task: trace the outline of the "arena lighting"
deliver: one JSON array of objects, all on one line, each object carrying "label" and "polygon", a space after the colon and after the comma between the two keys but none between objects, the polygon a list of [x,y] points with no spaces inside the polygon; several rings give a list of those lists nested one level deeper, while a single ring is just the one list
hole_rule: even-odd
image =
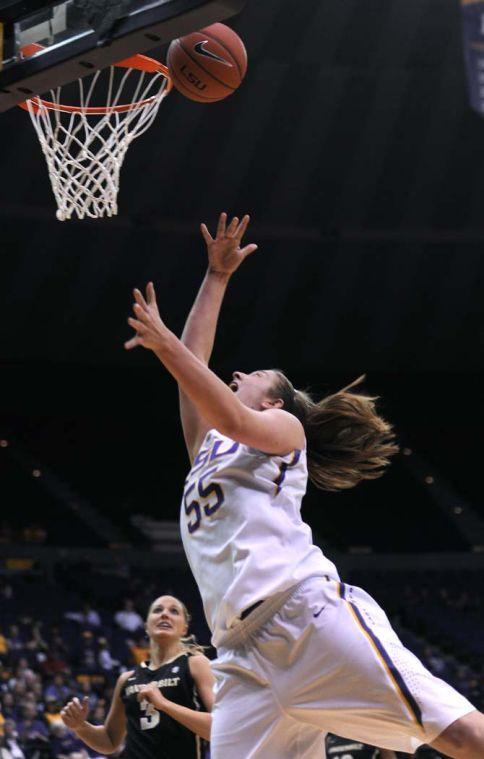
[{"label": "arena lighting", "polygon": [[7,448],[9,444],[8,440],[4,439],[0,440],[0,447],[5,448]]},{"label": "arena lighting", "polygon": [[461,514],[463,512],[463,508],[460,506],[455,506],[453,510],[455,514]]},{"label": "arena lighting", "polygon": [[38,478],[41,477],[42,473],[40,469],[33,469],[32,471],[32,475],[34,478]]},{"label": "arena lighting", "polygon": [[411,448],[405,447],[402,452],[403,452],[403,455],[408,456],[410,456],[413,452]]},{"label": "arena lighting", "polygon": [[429,475],[427,475],[424,479],[424,480],[426,484],[430,485],[434,483],[434,479],[433,476]]}]

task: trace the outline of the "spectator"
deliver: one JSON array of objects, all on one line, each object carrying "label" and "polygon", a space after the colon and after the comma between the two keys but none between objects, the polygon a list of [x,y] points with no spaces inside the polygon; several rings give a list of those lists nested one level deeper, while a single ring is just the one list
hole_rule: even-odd
[{"label": "spectator", "polygon": [[50,652],[55,656],[62,658],[68,656],[68,650],[58,626],[53,626],[51,629],[48,641],[48,647]]},{"label": "spectator", "polygon": [[35,698],[38,703],[43,703],[44,699],[43,698],[43,690],[41,677],[38,674],[35,681],[31,685],[31,691]]},{"label": "spectator", "polygon": [[48,731],[46,723],[42,720],[38,718],[37,711],[35,705],[27,703],[22,709],[22,718],[17,724],[18,733],[21,743],[25,744],[37,741],[48,741]]},{"label": "spectator", "polygon": [[67,671],[67,661],[69,654],[67,647],[57,626],[51,627],[48,644],[48,649],[45,660],[41,661],[41,668],[44,674],[54,676],[58,673]]},{"label": "spectator", "polygon": [[17,720],[19,716],[15,704],[15,699],[13,694],[9,690],[3,694],[2,699],[2,713],[6,720]]},{"label": "spectator", "polygon": [[130,633],[134,633],[144,626],[143,624],[143,620],[139,614],[135,610],[134,602],[130,599],[126,599],[125,601],[123,610],[117,612],[114,618],[117,624],[124,630]]},{"label": "spectator", "polygon": [[44,710],[44,706],[42,703],[38,703],[34,694],[30,692],[27,692],[22,702],[22,707],[27,705],[31,705],[35,708],[37,715],[41,718],[43,714]]},{"label": "spectator", "polygon": [[97,672],[97,655],[96,646],[93,634],[90,630],[83,630],[78,657],[79,667],[79,671],[85,674],[93,674]]},{"label": "spectator", "polygon": [[45,652],[48,650],[48,646],[47,642],[43,639],[41,631],[41,623],[37,623],[32,626],[29,639],[26,644],[26,649],[34,654],[38,654],[40,652]]},{"label": "spectator", "polygon": [[66,685],[65,678],[61,673],[54,676],[54,677],[52,682],[45,687],[44,694],[45,700],[51,697],[63,704],[68,698],[70,694],[70,688]]},{"label": "spectator", "polygon": [[27,684],[31,684],[35,680],[36,676],[34,671],[30,667],[27,658],[23,657],[18,659],[17,664],[15,671],[15,676],[10,681],[12,685],[19,681],[23,681]]},{"label": "spectator", "polygon": [[98,660],[101,670],[107,674],[115,672],[117,674],[120,666],[120,662],[112,657],[106,638],[98,638]]},{"label": "spectator", "polygon": [[58,724],[63,724],[60,712],[62,706],[54,698],[50,697],[46,702],[44,714],[44,717],[49,726],[51,727]]},{"label": "spectator", "polygon": [[136,641],[129,639],[126,642],[128,646],[135,664],[139,664],[143,662],[148,658],[149,652],[149,648],[147,640],[143,636],[139,636]]},{"label": "spectator", "polygon": [[92,714],[92,718],[91,720],[94,725],[100,725],[104,724],[106,717],[106,709],[104,703],[98,703],[93,710]]},{"label": "spectator", "polygon": [[66,618],[79,623],[83,627],[100,627],[101,623],[100,617],[97,611],[92,608],[89,603],[85,603],[81,612],[66,612],[65,615]]},{"label": "spectator", "polygon": [[10,753],[11,759],[25,759],[25,756],[18,742],[18,734],[15,723],[13,719],[6,719],[4,726],[4,746]]},{"label": "spectator", "polygon": [[7,692],[9,688],[8,683],[10,679],[10,673],[8,669],[4,669],[0,661],[0,693],[2,694]]},{"label": "spectator", "polygon": [[12,655],[15,652],[22,652],[25,648],[25,643],[20,634],[19,626],[14,624],[10,625],[9,632],[7,639],[7,643],[9,651]]},{"label": "spectator", "polygon": [[23,680],[19,680],[10,688],[15,698],[18,704],[27,693],[27,688],[26,684]]},{"label": "spectator", "polygon": [[77,736],[67,729],[61,721],[60,724],[56,724],[51,727],[51,748],[54,759],[74,759],[74,755],[80,754],[83,758],[88,756],[84,745]]},{"label": "spectator", "polygon": [[77,692],[77,696],[81,702],[85,697],[89,698],[89,701],[92,708],[96,705],[99,699],[97,694],[92,690],[92,686],[89,678],[81,678],[79,685],[79,689]]}]

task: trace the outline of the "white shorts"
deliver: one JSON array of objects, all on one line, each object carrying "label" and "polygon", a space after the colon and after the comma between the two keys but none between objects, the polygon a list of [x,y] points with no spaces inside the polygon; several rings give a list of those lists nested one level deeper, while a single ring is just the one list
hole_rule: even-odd
[{"label": "white shorts", "polygon": [[412,754],[422,743],[430,743],[455,720],[474,710],[472,704],[446,683],[432,675],[412,653],[403,646],[382,609],[365,591],[326,576],[309,578],[280,598],[266,600],[227,634],[212,665],[216,680],[211,743],[211,759],[319,759],[324,756],[324,734],[329,732],[371,745]]}]

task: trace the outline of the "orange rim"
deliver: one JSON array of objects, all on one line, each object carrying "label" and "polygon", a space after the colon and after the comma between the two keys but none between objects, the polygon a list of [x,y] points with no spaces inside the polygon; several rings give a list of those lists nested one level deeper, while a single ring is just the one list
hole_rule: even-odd
[{"label": "orange rim", "polygon": [[[25,110],[29,111],[29,102],[34,112],[38,112],[41,106],[49,110],[71,113],[84,113],[88,115],[102,115],[113,112],[120,113],[140,108],[157,100],[159,96],[153,96],[149,98],[131,103],[112,106],[83,107],[58,104],[36,96],[17,105]],[[160,73],[166,78],[166,86],[163,94],[163,98],[171,91],[173,84],[167,67],[153,58],[140,54],[136,54],[113,65],[120,68],[134,69],[148,73]],[[22,53],[25,57],[29,57],[42,50],[43,46],[33,43],[22,47]]]}]

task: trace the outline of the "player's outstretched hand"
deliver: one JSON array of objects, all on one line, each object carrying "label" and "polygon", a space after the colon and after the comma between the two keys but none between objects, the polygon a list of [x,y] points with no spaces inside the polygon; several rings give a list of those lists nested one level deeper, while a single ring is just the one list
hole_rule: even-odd
[{"label": "player's outstretched hand", "polygon": [[241,247],[242,239],[247,229],[250,219],[249,215],[245,215],[239,223],[238,217],[234,217],[227,227],[227,215],[225,212],[220,214],[215,238],[212,237],[205,224],[201,223],[201,232],[207,246],[210,271],[230,275],[237,269],[247,256],[254,252],[259,247],[255,244],[251,244]]},{"label": "player's outstretched hand", "polygon": [[136,335],[129,340],[124,345],[127,350],[140,346],[155,351],[162,343],[164,338],[168,331],[161,319],[159,314],[154,287],[151,281],[146,288],[146,299],[138,289],[134,289],[134,297],[136,302],[133,304],[134,318],[129,316],[128,321],[129,325],[135,330]]},{"label": "player's outstretched hand", "polygon": [[137,695],[137,700],[140,702],[144,700],[149,701],[157,710],[163,711],[167,700],[158,687],[151,683],[141,687]]},{"label": "player's outstretched hand", "polygon": [[67,703],[60,712],[62,720],[69,729],[75,730],[82,726],[82,724],[86,721],[89,709],[89,701],[88,697],[83,697],[82,703],[77,697]]}]

